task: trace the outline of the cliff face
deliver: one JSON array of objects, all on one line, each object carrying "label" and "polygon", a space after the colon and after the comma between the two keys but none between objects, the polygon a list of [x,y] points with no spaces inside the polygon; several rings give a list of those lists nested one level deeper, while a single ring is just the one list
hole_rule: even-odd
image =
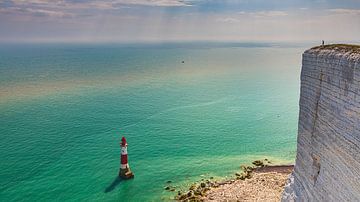
[{"label": "cliff face", "polygon": [[300,109],[298,131],[297,154],[295,167],[292,175],[290,179],[292,182],[287,185],[283,197],[283,201],[291,201],[295,198],[296,201],[360,201],[360,46],[329,45],[331,46],[316,47],[306,51],[303,55],[303,63],[301,77]]}]

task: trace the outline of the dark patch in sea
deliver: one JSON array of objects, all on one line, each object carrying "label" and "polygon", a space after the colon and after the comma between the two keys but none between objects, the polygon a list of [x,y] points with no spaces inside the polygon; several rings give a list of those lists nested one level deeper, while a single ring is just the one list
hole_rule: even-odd
[{"label": "dark patch in sea", "polygon": [[122,181],[122,177],[121,179],[118,175],[113,181],[104,191],[104,193],[107,193],[113,191],[118,185]]}]

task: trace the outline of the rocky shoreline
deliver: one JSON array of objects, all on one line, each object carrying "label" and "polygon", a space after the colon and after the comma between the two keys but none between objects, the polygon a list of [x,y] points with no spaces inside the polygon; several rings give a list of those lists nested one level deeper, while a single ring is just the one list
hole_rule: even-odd
[{"label": "rocky shoreline", "polygon": [[[254,161],[252,166],[241,166],[242,173],[235,173],[233,178],[231,179],[220,181],[215,180],[211,177],[210,179],[203,180],[199,183],[191,185],[186,192],[178,191],[175,200],[184,202],[189,201],[280,201],[281,195],[289,175],[293,169],[293,165],[271,165],[271,162],[266,159],[262,160],[258,160]],[[176,191],[170,185],[164,188],[169,191]]]}]

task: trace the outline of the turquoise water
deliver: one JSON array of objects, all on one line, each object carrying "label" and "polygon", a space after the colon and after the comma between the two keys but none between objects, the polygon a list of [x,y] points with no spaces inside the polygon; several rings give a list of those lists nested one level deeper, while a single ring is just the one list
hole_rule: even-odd
[{"label": "turquoise water", "polygon": [[[275,46],[259,44],[207,45],[199,44],[95,45],[29,45],[5,45],[0,47],[0,162],[0,201],[166,201],[170,200],[173,195],[163,189],[169,179],[180,190],[192,182],[212,176],[220,178],[233,175],[240,165],[261,158],[268,158],[277,163],[292,163],[295,159],[301,55],[303,48]],[[128,140],[129,164],[136,176],[133,180],[121,181],[116,180],[119,167],[119,141],[123,134]]]}]

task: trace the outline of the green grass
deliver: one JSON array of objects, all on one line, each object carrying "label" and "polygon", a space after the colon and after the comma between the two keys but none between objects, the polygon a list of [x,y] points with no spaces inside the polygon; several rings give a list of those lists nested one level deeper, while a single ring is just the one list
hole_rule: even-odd
[{"label": "green grass", "polygon": [[328,44],[330,45],[325,45],[317,46],[310,49],[315,50],[338,50],[346,52],[359,53],[360,55],[360,45],[346,44]]}]

